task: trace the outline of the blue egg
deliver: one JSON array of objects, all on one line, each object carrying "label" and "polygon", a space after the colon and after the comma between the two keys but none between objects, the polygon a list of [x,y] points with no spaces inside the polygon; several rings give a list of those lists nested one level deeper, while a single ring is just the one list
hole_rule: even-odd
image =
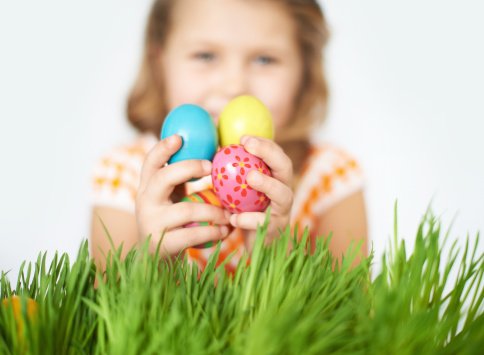
[{"label": "blue egg", "polygon": [[195,159],[212,160],[216,152],[218,145],[218,137],[217,130],[209,113],[199,106],[191,104],[183,104],[173,109],[166,117],[162,127],[161,136],[161,140],[177,133],[181,136],[183,141],[182,147],[171,157],[168,163],[173,163],[185,160]]}]

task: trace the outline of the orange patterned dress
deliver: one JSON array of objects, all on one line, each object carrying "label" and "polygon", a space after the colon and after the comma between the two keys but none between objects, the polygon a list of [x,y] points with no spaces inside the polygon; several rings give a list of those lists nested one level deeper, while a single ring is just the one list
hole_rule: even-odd
[{"label": "orange patterned dress", "polygon": [[[311,230],[317,230],[318,219],[330,208],[346,197],[362,189],[364,180],[361,168],[355,159],[342,150],[330,144],[326,144],[318,147],[313,147],[305,163],[294,197],[294,202],[291,214],[291,225],[298,224],[298,229],[302,230],[307,227]],[[106,206],[124,210],[135,214],[135,198],[139,182],[142,165],[145,157],[158,141],[154,135],[144,134],[129,145],[117,147],[103,157],[95,167],[93,172],[92,191],[91,201],[93,206]],[[228,255],[235,253],[225,267],[232,273],[245,251],[244,241],[240,230],[236,229],[222,242],[218,263],[222,262]],[[203,269],[216,246],[204,249],[188,248],[185,254],[189,261],[197,263]],[[209,176],[192,183],[186,183],[186,194],[212,187]]]}]

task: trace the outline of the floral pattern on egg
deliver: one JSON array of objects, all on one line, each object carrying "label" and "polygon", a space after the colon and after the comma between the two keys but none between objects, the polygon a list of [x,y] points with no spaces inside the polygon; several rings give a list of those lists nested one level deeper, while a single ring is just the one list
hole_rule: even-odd
[{"label": "floral pattern on egg", "polygon": [[262,173],[271,176],[270,170],[264,162],[259,158],[247,152],[242,145],[229,145],[219,149],[213,160],[212,179],[214,190],[224,207],[232,213],[251,212],[257,212],[264,211],[271,202],[266,195],[250,187],[246,181],[248,173],[252,170],[257,170]]}]

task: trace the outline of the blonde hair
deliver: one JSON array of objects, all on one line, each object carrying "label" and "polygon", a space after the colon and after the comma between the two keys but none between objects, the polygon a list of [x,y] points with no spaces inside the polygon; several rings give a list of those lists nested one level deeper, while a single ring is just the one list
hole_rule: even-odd
[{"label": "blonde hair", "polygon": [[[303,73],[302,84],[296,102],[294,117],[282,132],[277,132],[276,140],[291,158],[296,171],[300,171],[300,163],[307,154],[309,147],[309,136],[315,125],[325,120],[328,96],[328,88],[323,69],[323,49],[328,41],[329,33],[325,19],[321,9],[316,0],[273,0],[280,4],[285,5],[296,24],[297,38],[303,60]],[[159,135],[164,118],[168,112],[164,99],[162,80],[155,75],[160,71],[156,70],[158,54],[165,42],[169,33],[171,24],[170,20],[175,0],[155,0],[149,15],[145,36],[144,51],[139,72],[127,101],[127,115],[130,122],[135,128],[142,132],[150,132]]]}]

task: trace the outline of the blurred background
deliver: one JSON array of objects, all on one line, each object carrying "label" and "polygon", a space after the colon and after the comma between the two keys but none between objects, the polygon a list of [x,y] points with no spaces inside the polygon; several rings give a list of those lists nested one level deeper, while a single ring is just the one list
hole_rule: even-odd
[{"label": "blurred background", "polygon": [[[484,2],[477,0],[410,0],[395,2],[380,0],[322,0],[322,4],[331,27],[332,37],[327,53],[327,71],[331,89],[330,114],[326,125],[316,135],[316,139],[336,143],[356,156],[367,174],[366,195],[370,233],[377,264],[393,233],[394,205],[398,199],[399,234],[412,246],[420,219],[430,205],[447,229],[454,219],[451,236],[463,240],[468,233],[473,239],[479,230],[484,232],[484,38]],[[91,169],[99,156],[114,146],[127,141],[135,135],[126,122],[124,113],[125,99],[138,68],[145,20],[151,1],[118,0],[70,2],[55,0],[38,1],[28,0],[14,2],[0,1],[0,151],[2,168],[0,178],[0,271],[10,271],[10,281],[15,281],[22,260],[35,260],[39,252],[46,250],[51,257],[55,251],[67,252],[74,258],[82,240],[88,238],[90,222],[89,190]]]}]

